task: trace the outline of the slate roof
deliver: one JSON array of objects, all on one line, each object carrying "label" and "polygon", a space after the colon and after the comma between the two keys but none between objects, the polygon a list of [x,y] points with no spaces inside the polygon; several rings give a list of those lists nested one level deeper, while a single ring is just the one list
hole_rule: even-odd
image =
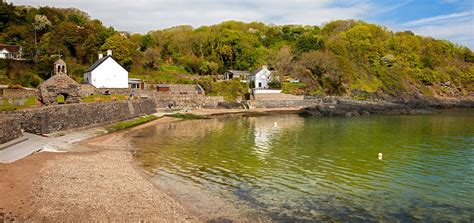
[{"label": "slate roof", "polygon": [[250,75],[250,72],[246,71],[234,70],[228,70],[225,72],[229,72],[235,75],[243,76],[247,76]]},{"label": "slate roof", "polygon": [[14,45],[7,45],[0,43],[0,50],[6,49],[8,52],[13,53],[18,53],[20,51],[21,47],[22,46]]},{"label": "slate roof", "polygon": [[255,71],[251,74],[252,76],[257,74],[258,73],[263,70],[263,68],[259,68],[259,69]]},{"label": "slate roof", "polygon": [[99,59],[90,66],[85,72],[90,72],[97,68],[98,66],[104,62],[107,58],[112,57],[109,55],[107,56],[105,56],[100,59]]}]

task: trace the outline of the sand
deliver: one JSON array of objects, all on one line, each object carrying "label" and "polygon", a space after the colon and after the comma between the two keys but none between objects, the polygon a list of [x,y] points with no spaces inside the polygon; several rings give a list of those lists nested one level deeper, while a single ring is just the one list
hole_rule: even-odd
[{"label": "sand", "polygon": [[[132,158],[125,135],[145,126],[141,126],[132,130],[114,133],[79,143],[83,145],[93,148],[95,152],[75,153],[42,153],[33,155],[13,163],[0,165],[0,210],[2,218],[7,221],[15,220],[20,221],[40,221],[45,220],[49,222],[80,221],[126,221],[138,222],[142,221],[163,222],[175,222],[198,221],[195,217],[170,196],[157,189],[151,182],[149,177],[139,170]],[[150,125],[177,120],[166,117],[145,125]]]},{"label": "sand", "polygon": [[[131,129],[110,134],[80,142],[78,146],[85,146],[93,149],[87,152],[49,153],[38,153],[9,164],[0,164],[0,221],[46,221],[51,222],[80,221],[115,221],[138,222],[197,222],[213,220],[192,212],[165,191],[161,190],[152,183],[152,178],[139,168],[133,159],[130,150],[129,140],[127,136],[138,130],[147,126],[179,121],[179,119],[168,117],[164,117]],[[241,110],[201,110],[194,110],[193,114],[210,115],[236,113],[242,113]],[[296,109],[285,109],[279,112],[293,111]],[[259,110],[253,112],[267,112],[272,110]]]}]

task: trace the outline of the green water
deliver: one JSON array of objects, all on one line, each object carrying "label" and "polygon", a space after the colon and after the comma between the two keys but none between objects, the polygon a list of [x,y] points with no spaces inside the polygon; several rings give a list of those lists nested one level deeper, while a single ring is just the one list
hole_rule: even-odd
[{"label": "green water", "polygon": [[[232,208],[233,204],[246,206],[257,216],[265,216],[274,221],[349,221],[353,222],[378,221],[463,221],[472,222],[474,215],[474,110],[453,110],[434,115],[390,116],[370,116],[347,118],[330,118],[300,117],[296,115],[277,115],[258,117],[248,117],[238,116],[180,122],[148,127],[137,133],[132,140],[137,149],[134,155],[144,168],[155,175],[156,182],[187,199],[190,204],[197,206],[225,206],[202,208],[214,214],[230,208],[229,212],[239,212]],[[222,203],[206,203],[206,201],[218,199]],[[377,153],[383,153],[383,159],[379,161]],[[196,194],[207,194],[199,199]],[[245,213],[250,220],[253,214]]]}]

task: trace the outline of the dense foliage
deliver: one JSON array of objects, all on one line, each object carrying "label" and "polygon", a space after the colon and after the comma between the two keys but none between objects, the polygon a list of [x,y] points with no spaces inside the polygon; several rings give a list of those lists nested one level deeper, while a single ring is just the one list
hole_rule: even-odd
[{"label": "dense foliage", "polygon": [[447,41],[418,36],[409,31],[403,32],[392,32],[381,26],[353,20],[342,20],[330,22],[321,27],[291,25],[275,26],[256,22],[248,23],[229,21],[220,24],[195,28],[188,25],[153,31],[143,35],[118,32],[112,28],[103,26],[100,21],[90,19],[87,14],[76,9],[62,9],[46,7],[36,8],[18,6],[2,3],[0,7],[0,42],[21,45],[31,62],[1,61],[0,82],[35,86],[48,77],[51,63],[61,54],[65,58],[72,76],[79,81],[85,69],[96,60],[98,53],[112,48],[114,57],[130,71],[131,76],[138,77],[150,82],[187,83],[201,82],[209,88],[220,89],[220,85],[210,83],[227,69],[246,70],[252,71],[265,64],[276,70],[277,76],[273,82],[283,81],[291,77],[299,79],[304,82],[293,86],[284,83],[285,89],[293,89],[292,92],[313,94],[350,95],[358,94],[385,94],[397,96],[421,94],[426,95],[466,95],[474,91],[474,54],[469,48],[457,45]]}]

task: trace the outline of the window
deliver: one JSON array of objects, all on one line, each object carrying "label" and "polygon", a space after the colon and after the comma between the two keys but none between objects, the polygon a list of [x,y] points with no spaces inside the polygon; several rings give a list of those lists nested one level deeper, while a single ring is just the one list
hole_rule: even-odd
[{"label": "window", "polygon": [[258,83],[259,88],[263,87],[262,86],[262,83],[260,83],[262,82]]}]

